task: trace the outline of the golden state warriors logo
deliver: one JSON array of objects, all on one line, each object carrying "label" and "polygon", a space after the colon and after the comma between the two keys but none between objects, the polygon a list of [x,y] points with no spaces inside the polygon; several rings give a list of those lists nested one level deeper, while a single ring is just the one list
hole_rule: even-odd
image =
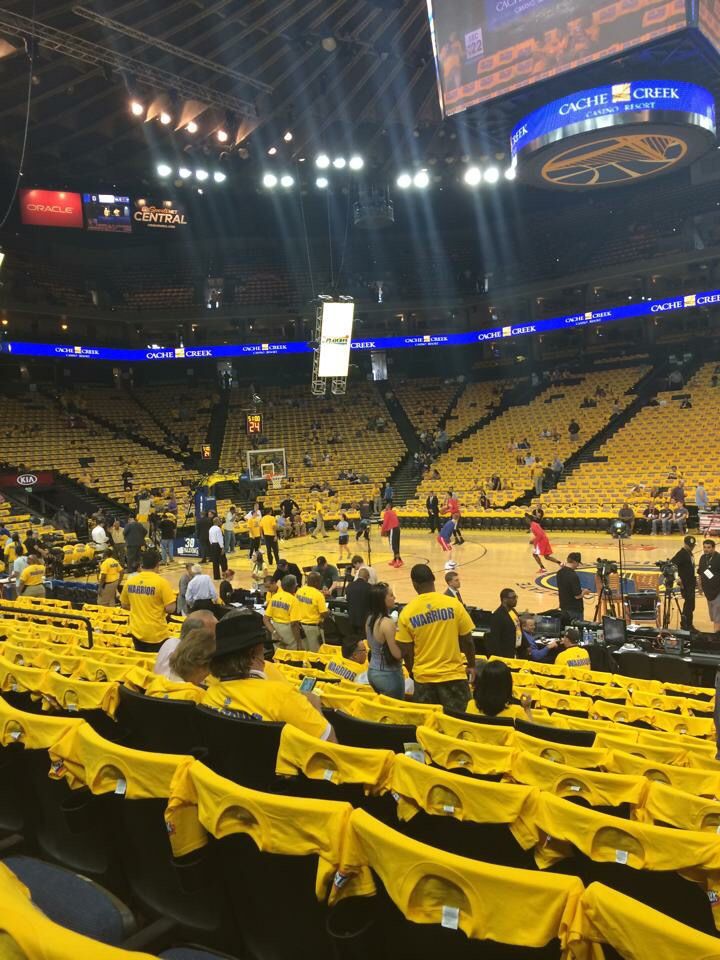
[{"label": "golden state warriors logo", "polygon": [[665,172],[681,161],[687,153],[687,143],[675,135],[647,133],[605,136],[555,154],[542,166],[541,177],[552,186],[578,187],[582,188],[615,185],[637,180]]}]

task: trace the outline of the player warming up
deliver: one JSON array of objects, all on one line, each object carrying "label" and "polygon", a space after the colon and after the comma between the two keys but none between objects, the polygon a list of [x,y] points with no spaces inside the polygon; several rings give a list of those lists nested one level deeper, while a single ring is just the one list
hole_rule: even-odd
[{"label": "player warming up", "polygon": [[453,514],[443,525],[438,534],[437,541],[443,552],[452,552],[452,546],[451,539],[456,530],[459,519],[458,514]]},{"label": "player warming up", "polygon": [[388,565],[398,568],[404,565],[400,553],[400,524],[398,516],[394,510],[392,505],[392,501],[388,501],[383,516],[381,531],[382,536],[388,535],[389,545],[393,554],[393,558]]},{"label": "player warming up", "polygon": [[542,572],[546,570],[542,560],[549,560],[561,566],[561,561],[553,555],[552,547],[546,533],[538,521],[537,518],[530,514],[526,514],[526,518],[530,523],[531,543],[533,547],[532,554]]}]

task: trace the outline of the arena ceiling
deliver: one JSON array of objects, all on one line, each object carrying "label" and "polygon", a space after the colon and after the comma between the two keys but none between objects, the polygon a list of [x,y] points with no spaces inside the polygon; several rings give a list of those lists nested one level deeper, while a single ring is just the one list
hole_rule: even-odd
[{"label": "arena ceiling", "polygon": [[[528,90],[443,122],[440,114],[425,0],[82,0],[78,3],[49,0],[0,0],[0,143],[7,172],[16,170],[22,147],[29,92],[30,106],[25,176],[52,186],[90,176],[103,181],[148,179],[159,156],[220,157],[236,173],[248,170],[247,183],[257,184],[257,166],[268,163],[268,150],[276,147],[278,159],[293,163],[322,149],[361,152],[372,169],[417,161],[444,170],[467,157],[477,160],[507,157],[507,132],[527,108],[568,90],[568,77]],[[700,53],[688,37],[675,37],[650,50],[637,52],[612,67],[613,80],[621,68],[626,79],[652,74],[704,82],[720,95],[717,57]],[[608,82],[608,63],[587,69],[575,83]],[[130,99],[141,101],[145,112],[139,119],[129,111]],[[184,128],[190,118],[198,122],[199,132],[191,137]],[[226,145],[216,142],[219,128],[229,131]],[[163,110],[173,118],[165,127],[157,119]],[[34,57],[30,84],[27,51]],[[285,131],[292,131],[292,141],[283,141]]]}]

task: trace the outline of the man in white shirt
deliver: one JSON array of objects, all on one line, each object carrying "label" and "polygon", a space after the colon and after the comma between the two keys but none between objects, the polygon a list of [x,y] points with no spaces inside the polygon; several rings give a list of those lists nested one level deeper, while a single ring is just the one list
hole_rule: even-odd
[{"label": "man in white shirt", "polygon": [[221,526],[221,522],[219,518],[215,518],[209,532],[209,538],[210,556],[213,566],[213,579],[219,580],[222,572],[226,571],[228,566],[226,557],[223,533]]},{"label": "man in white shirt", "polygon": [[373,567],[366,564],[362,556],[358,555],[354,555],[351,560],[352,572],[353,581],[358,578],[358,574],[361,569],[364,569],[368,571],[368,581],[370,585],[376,584],[378,581],[378,577],[377,573]]},{"label": "man in white shirt", "polygon": [[170,658],[181,642],[191,633],[196,631],[211,632],[214,637],[217,620],[210,611],[202,609],[188,615],[183,623],[179,637],[168,638],[160,647],[153,668],[153,672],[175,682],[183,682],[183,678],[176,674],[170,665]]},{"label": "man in white shirt", "polygon": [[106,551],[109,540],[106,530],[100,522],[98,522],[91,532],[91,537],[95,549],[98,553]]},{"label": "man in white shirt", "polygon": [[28,555],[21,555],[14,560],[12,567],[12,573],[17,579],[28,564]]},{"label": "man in white shirt", "polygon": [[226,554],[234,552],[236,543],[235,536],[235,527],[236,515],[234,506],[231,506],[226,513],[224,523],[224,548]]},{"label": "man in white shirt", "polygon": [[193,576],[187,587],[186,594],[186,601],[187,609],[192,612],[195,609],[211,609],[213,604],[217,602],[218,596],[215,586],[209,575],[202,572],[202,568],[198,565],[194,565],[192,569]]}]

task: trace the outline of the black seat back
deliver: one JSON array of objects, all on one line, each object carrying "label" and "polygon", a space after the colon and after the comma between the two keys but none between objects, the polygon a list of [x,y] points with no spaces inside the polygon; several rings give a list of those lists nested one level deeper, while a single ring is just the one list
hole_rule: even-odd
[{"label": "black seat back", "polygon": [[274,791],[278,785],[275,771],[276,761],[283,724],[228,717],[211,708],[198,706],[196,719],[200,745],[206,752],[203,762],[218,774],[243,785],[258,790]]},{"label": "black seat back", "polygon": [[124,728],[126,745],[138,749],[162,753],[189,754],[198,748],[200,736],[197,724],[197,711],[194,702],[149,697],[121,685],[120,690],[120,701],[116,717],[120,725]]},{"label": "black seat back", "polygon": [[338,741],[342,744],[350,746],[391,750],[396,753],[404,753],[404,744],[410,742],[416,742],[416,727],[411,725],[388,724],[358,719],[336,710],[325,710],[325,714],[335,731]]},{"label": "black seat back", "polygon": [[692,665],[681,658],[676,656],[662,654],[653,658],[653,662],[654,678],[664,683],[676,683],[691,686],[695,684],[695,680]]},{"label": "black seat back", "polygon": [[622,675],[633,677],[640,679],[654,679],[653,661],[647,654],[637,651],[623,651],[625,652],[614,654],[619,666],[619,671]]},{"label": "black seat back", "polygon": [[473,723],[503,726],[513,726],[514,722],[512,718],[508,717],[486,716],[482,715],[465,713],[444,708],[443,712],[449,716],[461,720]]},{"label": "black seat back", "polygon": [[515,729],[527,735],[552,742],[569,745],[590,747],[594,745],[596,733],[592,730],[568,730],[542,725],[519,719],[515,720]]}]

